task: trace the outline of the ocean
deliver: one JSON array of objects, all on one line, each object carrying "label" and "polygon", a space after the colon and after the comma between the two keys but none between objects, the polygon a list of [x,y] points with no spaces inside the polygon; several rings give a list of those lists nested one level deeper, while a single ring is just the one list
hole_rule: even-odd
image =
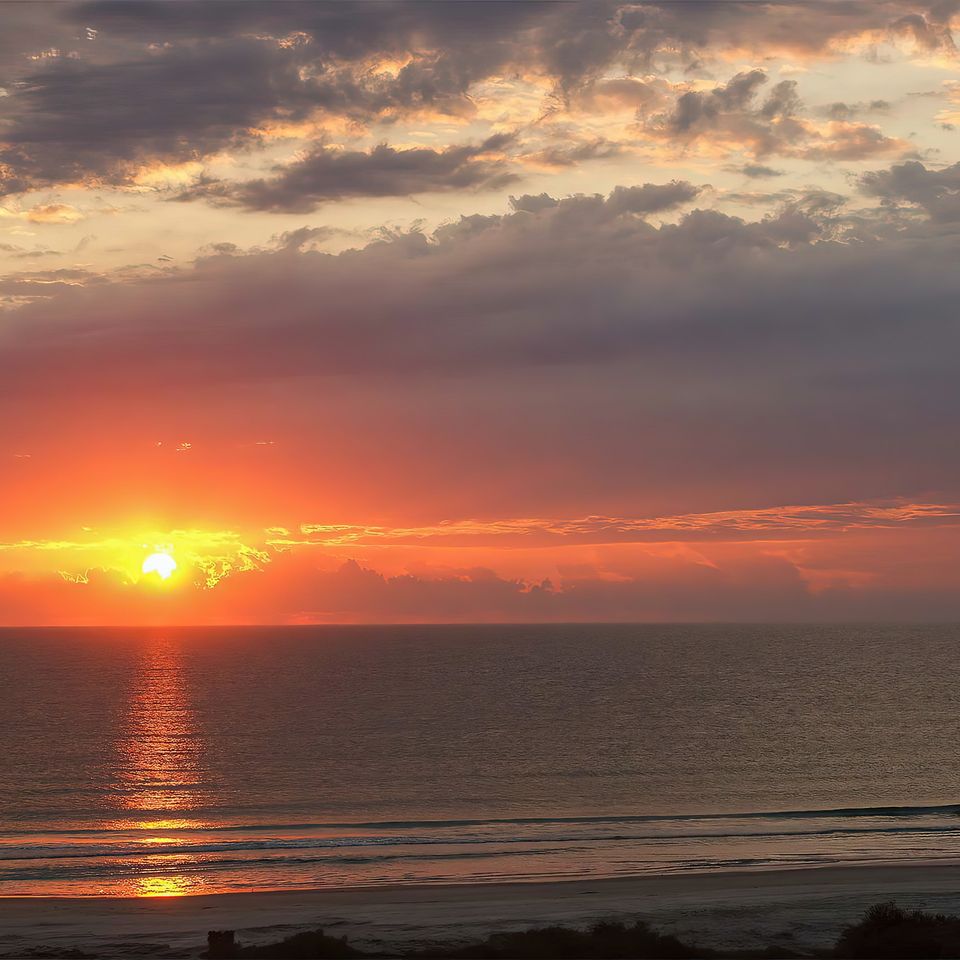
[{"label": "ocean", "polygon": [[0,896],[148,896],[386,884],[524,881],[960,858],[960,688],[955,675],[960,627],[948,626],[579,625],[0,630]]}]

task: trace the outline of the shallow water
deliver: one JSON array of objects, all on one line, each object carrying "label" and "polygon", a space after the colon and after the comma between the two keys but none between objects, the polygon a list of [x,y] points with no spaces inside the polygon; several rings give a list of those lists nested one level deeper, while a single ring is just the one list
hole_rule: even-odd
[{"label": "shallow water", "polygon": [[0,730],[0,895],[151,895],[386,883],[523,880],[960,857],[960,694],[953,671],[960,630],[952,626],[649,626],[571,625],[32,631],[0,631]]}]

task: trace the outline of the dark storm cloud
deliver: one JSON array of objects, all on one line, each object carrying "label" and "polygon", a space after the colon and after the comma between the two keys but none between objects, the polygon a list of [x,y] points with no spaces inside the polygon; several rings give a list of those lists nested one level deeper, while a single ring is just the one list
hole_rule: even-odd
[{"label": "dark storm cloud", "polygon": [[150,42],[204,38],[208,39],[267,34],[280,37],[302,30],[327,54],[346,59],[358,59],[377,51],[406,51],[415,37],[425,46],[464,43],[490,43],[513,35],[516,31],[562,13],[562,2],[498,3],[494,12],[486,1],[441,3],[395,0],[369,0],[359,8],[350,4],[303,3],[298,0],[272,0],[268,3],[254,3],[247,0],[221,0],[212,6],[207,0],[184,0],[174,6],[164,0],[107,1],[73,4],[64,15],[76,25],[88,24],[132,40]]},{"label": "dark storm cloud", "polygon": [[[926,45],[947,45],[943,5],[861,2],[835,4],[677,3],[630,5],[599,3],[392,3],[343,4],[279,3],[103,3],[14,7],[15,28],[0,35],[0,73],[8,93],[0,161],[6,165],[2,189],[6,194],[78,179],[126,184],[134,164],[202,158],[222,149],[256,142],[258,124],[302,119],[320,110],[365,123],[424,108],[455,114],[469,113],[471,86],[489,77],[534,72],[552,77],[560,97],[589,102],[592,87],[605,88],[616,82],[602,76],[607,67],[651,70],[662,53],[695,66],[716,47],[789,48],[802,54],[822,52],[832,40],[870,28],[914,35]],[[760,80],[755,70],[708,94],[687,93],[669,119],[678,136],[717,125],[717,117],[743,111]],[[783,83],[755,111],[758,124],[788,117],[796,102],[788,81]],[[410,57],[392,77],[370,71],[370,59]],[[52,42],[61,56],[29,62],[41,41]],[[759,151],[770,132],[757,130]]]},{"label": "dark storm cloud", "polygon": [[468,218],[427,236],[409,232],[334,257],[310,250],[214,255],[168,277],[67,291],[7,314],[0,336],[0,421],[14,423],[35,405],[122,409],[132,423],[155,414],[154,383],[186,411],[206,396],[237,390],[273,396],[272,408],[312,419],[335,408],[338,428],[380,449],[395,443],[395,418],[404,417],[402,435],[425,445],[430,469],[450,478],[450,498],[488,482],[535,494],[637,497],[637,490],[702,491],[704,468],[709,464],[711,495],[758,503],[774,488],[780,502],[817,502],[820,497],[881,496],[954,488],[960,460],[956,446],[942,443],[960,414],[955,306],[960,293],[960,240],[919,225],[882,239],[848,243],[822,240],[834,218],[823,198],[753,223],[703,209],[657,229],[635,213],[689,197],[689,188],[670,184],[615,192],[611,197],[519,198],[513,215]]},{"label": "dark storm cloud", "polygon": [[[381,8],[388,21],[373,30],[378,18],[371,12],[344,4],[285,4],[288,23],[271,4],[218,4],[213,19],[252,29],[261,18],[295,30],[303,13],[308,13],[323,44],[279,43],[273,38],[213,29],[199,40],[189,37],[169,46],[124,48],[124,58],[108,62],[59,56],[34,65],[9,89],[5,104],[9,119],[0,136],[0,162],[8,167],[0,183],[1,192],[14,193],[41,186],[84,180],[126,183],[136,164],[200,159],[226,147],[242,147],[258,140],[257,125],[272,122],[297,122],[320,110],[364,121],[400,110],[429,106],[456,113],[471,106],[464,96],[470,85],[500,67],[507,53],[482,46],[482,38],[517,29],[536,10],[509,12],[515,5],[506,5],[501,16],[444,13],[438,3],[430,17],[399,4]],[[135,23],[165,25],[181,36],[193,17],[202,27],[205,15],[195,8],[121,4],[101,15]],[[393,80],[370,76],[365,66],[352,71],[350,61],[359,56],[401,54],[418,42],[466,43],[471,50],[443,49],[410,62]],[[406,26],[393,33],[389,20]],[[431,24],[425,34],[416,28]]]},{"label": "dark storm cloud", "polygon": [[203,156],[237,142],[240,132],[283,110],[288,119],[304,118],[320,98],[311,84],[300,79],[297,60],[286,51],[253,41],[236,41],[228,45],[194,45],[160,52],[137,61],[101,65],[66,59],[53,60],[25,80],[9,99],[12,118],[2,133],[0,160],[13,171],[0,186],[7,193],[38,186],[91,179],[122,183],[128,178],[131,165],[153,160],[182,161]]},{"label": "dark storm cloud", "polygon": [[[77,432],[80,447],[108,421],[116,446],[181,432],[202,417],[212,435],[233,437],[247,419],[267,425],[263,435],[283,441],[271,450],[291,476],[322,475],[331,462],[349,463],[358,477],[389,477],[400,501],[431,516],[469,516],[480,502],[513,516],[572,515],[571,510],[701,510],[720,505],[833,502],[956,488],[960,450],[944,441],[960,413],[956,368],[959,240],[919,224],[875,242],[812,242],[833,223],[815,204],[752,223],[702,209],[659,229],[608,199],[589,197],[518,199],[516,214],[459,220],[431,236],[404,233],[338,256],[288,250],[214,255],[163,278],[57,291],[51,300],[6,313],[0,331],[0,446],[23,447],[22,423],[32,423],[31,450]],[[635,198],[682,198],[674,186],[660,184]]]},{"label": "dark storm cloud", "polygon": [[[24,66],[5,103],[9,119],[0,141],[0,160],[7,168],[0,190],[6,193],[84,179],[114,183],[127,183],[133,165],[158,160],[167,162],[201,158],[226,147],[239,147],[257,140],[256,126],[272,121],[295,122],[321,110],[364,121],[396,111],[427,106],[456,113],[471,107],[465,95],[471,84],[499,69],[516,51],[517,31],[556,7],[533,4],[504,4],[493,18],[488,8],[472,4],[268,4],[125,4],[64,8],[75,25],[95,23],[106,37],[118,32],[131,41],[110,62],[60,57]],[[413,59],[392,79],[371,75],[365,65],[350,66],[363,57],[401,55],[421,46],[429,51]],[[309,43],[283,37],[303,30]],[[513,45],[498,42],[507,36]]]},{"label": "dark storm cloud", "polygon": [[[957,273],[941,267],[952,262],[953,244],[921,235],[866,245],[813,244],[843,198],[820,191],[796,200],[780,214],[752,223],[714,211],[695,210],[678,223],[655,228],[634,215],[670,210],[696,197],[697,187],[676,182],[617,188],[608,196],[517,198],[514,215],[468,218],[437,230],[435,240],[414,231],[337,256],[311,252],[295,257],[272,253],[213,256],[170,278],[78,292],[47,307],[10,318],[4,332],[4,385],[28,388],[30,365],[65,363],[64,373],[91,365],[106,377],[136,376],[137,367],[171,364],[170,377],[190,380],[194,360],[208,377],[405,370],[600,363],[661,355],[665,362],[724,357],[732,363],[780,350],[782,338],[811,337],[809,345],[795,345],[795,359],[816,358],[818,338],[830,331],[831,349],[816,363],[842,363],[846,348],[868,362],[854,330],[894,335],[907,300],[933,324],[951,308]],[[851,332],[850,343],[834,339],[842,330]],[[284,290],[285,307],[275,301],[277,290]],[[198,317],[219,317],[215,324],[197,322]]]},{"label": "dark storm cloud", "polygon": [[862,189],[868,194],[882,198],[886,202],[894,204],[904,202],[920,206],[933,221],[947,222],[960,220],[960,162],[939,170],[929,169],[920,161],[909,161],[883,170],[866,173],[861,179]]},{"label": "dark storm cloud", "polygon": [[285,0],[263,3],[193,0],[172,5],[161,0],[134,2],[97,1],[70,5],[64,16],[78,26],[90,25],[132,40],[155,42],[201,37],[212,38],[267,32],[276,35],[302,30],[327,51],[342,57],[361,57],[376,49],[403,49],[413,36],[423,39],[422,45],[485,44],[512,37],[518,30],[541,28],[553,43],[544,52],[558,71],[577,74],[590,64],[602,63],[609,50],[604,35],[614,36],[645,53],[669,42],[694,51],[720,41],[735,47],[780,45],[797,51],[818,52],[833,39],[873,28],[911,34],[931,48],[948,47],[951,39],[943,27],[956,9],[950,3],[894,0],[850,0],[807,3],[694,0],[682,2],[619,3],[602,0],[588,4],[541,2],[496,4],[494,16],[487,0],[462,0],[454,3],[410,2],[366,2],[359,11],[345,4],[307,4]]},{"label": "dark storm cloud", "polygon": [[9,3],[3,5],[3,27],[0,31],[0,88],[4,88],[23,72],[29,63],[28,57],[37,56],[55,51],[65,55],[83,48],[85,41],[83,28],[63,17],[64,8],[56,4],[40,3]]},{"label": "dark storm cloud", "polygon": [[328,201],[354,197],[408,196],[419,193],[501,187],[518,178],[510,169],[510,162],[497,154],[513,142],[509,135],[496,135],[479,144],[455,146],[437,150],[426,148],[395,149],[382,143],[370,151],[338,151],[321,147],[295,163],[277,168],[275,177],[228,185],[222,181],[203,181],[179,194],[178,200],[208,199],[215,203],[241,206],[250,210],[291,213],[309,212]]}]

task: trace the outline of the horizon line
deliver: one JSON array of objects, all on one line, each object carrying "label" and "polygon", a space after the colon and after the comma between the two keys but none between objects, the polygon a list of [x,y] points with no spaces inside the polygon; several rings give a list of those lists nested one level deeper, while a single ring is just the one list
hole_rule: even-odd
[{"label": "horizon line", "polygon": [[251,629],[274,628],[303,629],[356,627],[471,627],[600,626],[869,626],[960,626],[960,618],[948,620],[936,619],[890,619],[876,620],[858,618],[854,619],[814,620],[580,620],[498,621],[367,621],[296,623],[272,622],[173,623],[167,624],[109,624],[105,623],[69,624],[0,624],[0,631],[17,630],[72,630],[221,629]]}]

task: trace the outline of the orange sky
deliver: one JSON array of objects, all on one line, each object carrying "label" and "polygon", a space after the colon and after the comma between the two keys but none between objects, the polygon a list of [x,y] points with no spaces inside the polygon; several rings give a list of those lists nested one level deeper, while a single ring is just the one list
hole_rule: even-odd
[{"label": "orange sky", "polygon": [[[960,615],[956,358],[960,231],[958,15],[950,4],[921,2],[817,4],[533,4],[379,5],[258,3],[219,4],[216,22],[193,4],[161,17],[151,4],[10,4],[0,54],[0,414],[0,624],[609,620],[952,619]],[[157,550],[175,557],[179,568],[167,582],[140,567]]]}]

